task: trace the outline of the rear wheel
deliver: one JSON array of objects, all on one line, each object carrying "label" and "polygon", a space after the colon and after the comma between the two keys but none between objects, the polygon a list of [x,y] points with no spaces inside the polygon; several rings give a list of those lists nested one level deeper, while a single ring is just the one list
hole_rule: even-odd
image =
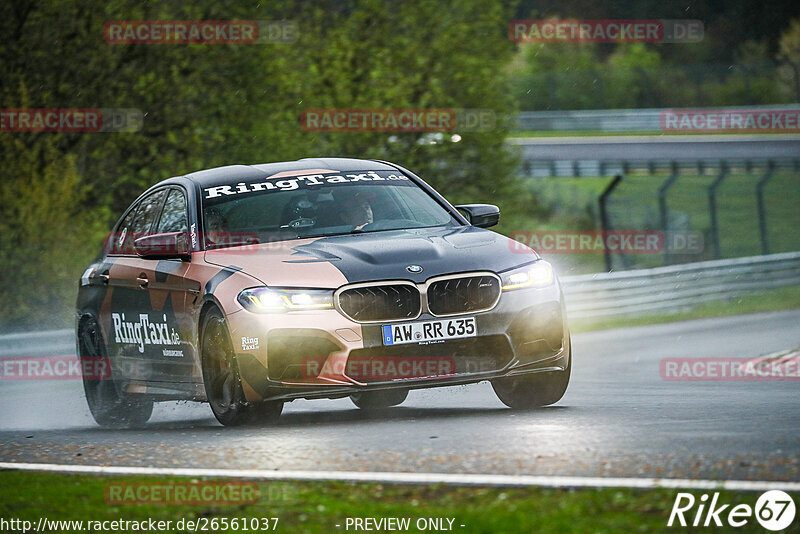
[{"label": "rear wheel", "polygon": [[273,423],[278,420],[283,406],[283,401],[272,401],[249,405],[245,399],[238,367],[229,334],[222,313],[216,308],[211,310],[204,316],[201,332],[201,361],[206,395],[213,413],[219,422],[226,426],[235,426],[259,423]]},{"label": "rear wheel", "polygon": [[493,389],[500,400],[507,406],[514,409],[528,409],[550,405],[559,401],[565,393],[570,379],[572,354],[570,342],[568,359],[566,369],[562,371],[553,371],[500,378],[491,381]]},{"label": "rear wheel", "polygon": [[107,357],[106,347],[98,323],[93,319],[88,319],[82,323],[79,329],[79,356],[83,364],[82,369],[95,369],[88,377],[84,371],[83,378],[84,391],[90,411],[94,419],[100,426],[108,428],[126,428],[144,425],[152,415],[153,407],[153,402],[122,393],[119,385],[115,382],[112,368],[106,373],[98,372],[98,364],[110,365],[110,361]]},{"label": "rear wheel", "polygon": [[402,389],[368,391],[351,394],[350,397],[353,403],[362,410],[371,410],[385,408],[398,405],[405,401],[408,395],[408,390]]}]

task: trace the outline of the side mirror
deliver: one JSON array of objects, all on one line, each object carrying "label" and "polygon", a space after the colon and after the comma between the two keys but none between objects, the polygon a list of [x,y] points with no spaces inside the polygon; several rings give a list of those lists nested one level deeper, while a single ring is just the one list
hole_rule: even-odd
[{"label": "side mirror", "polygon": [[186,232],[172,232],[166,233],[154,234],[135,239],[134,246],[137,255],[145,259],[175,259],[188,260],[190,256],[188,242],[188,237]]},{"label": "side mirror", "polygon": [[455,206],[469,221],[474,226],[484,228],[488,228],[498,224],[500,215],[500,210],[497,206],[489,204],[470,204],[466,205],[459,205]]}]

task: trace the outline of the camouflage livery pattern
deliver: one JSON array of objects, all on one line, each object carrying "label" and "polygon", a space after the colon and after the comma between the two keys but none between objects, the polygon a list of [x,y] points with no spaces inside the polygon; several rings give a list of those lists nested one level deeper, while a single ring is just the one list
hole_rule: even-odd
[{"label": "camouflage livery pattern", "polygon": [[[245,289],[263,286],[338,289],[354,284],[400,280],[421,287],[429,280],[443,275],[482,272],[500,274],[539,260],[535,252],[520,254],[520,246],[495,232],[471,226],[451,204],[409,171],[385,162],[329,158],[250,166],[230,166],[167,179],[145,192],[132,206],[156,190],[174,188],[186,194],[189,253],[184,259],[146,259],[131,253],[112,253],[110,246],[82,277],[77,304],[77,328],[90,317],[98,322],[112,365],[113,377],[127,393],[140,394],[156,400],[182,399],[205,400],[199,342],[202,315],[213,306],[222,311],[232,340],[246,401],[343,396],[366,388],[427,387],[473,382],[499,376],[565,368],[568,356],[569,338],[558,279],[548,287],[504,293],[490,310],[464,314],[476,318],[477,336],[465,340],[431,345],[408,344],[387,349],[382,342],[381,325],[354,321],[336,308],[271,314],[254,313],[242,307],[236,298]],[[405,175],[451,212],[458,225],[301,239],[204,250],[202,210],[203,190],[227,184],[231,187],[250,180],[274,180],[306,175],[390,171]],[[440,376],[417,376],[403,380],[366,380],[348,375],[348,358],[411,358],[421,355],[452,360],[462,357],[491,356],[493,364],[483,369],[459,370],[456,366]],[[124,231],[117,225],[109,242],[125,240]],[[414,322],[440,319],[424,309]],[[409,272],[409,264],[421,265],[421,272]],[[304,364],[315,371],[304,373]]]}]

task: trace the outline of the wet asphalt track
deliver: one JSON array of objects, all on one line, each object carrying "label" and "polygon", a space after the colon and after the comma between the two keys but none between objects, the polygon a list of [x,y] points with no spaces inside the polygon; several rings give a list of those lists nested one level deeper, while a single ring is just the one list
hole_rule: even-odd
[{"label": "wet asphalt track", "polygon": [[659,361],[666,357],[753,357],[800,346],[800,310],[586,333],[574,336],[575,363],[572,383],[564,399],[554,407],[518,414],[503,407],[487,383],[412,392],[405,404],[374,416],[365,416],[347,400],[297,401],[287,405],[279,425],[270,428],[224,429],[214,420],[207,405],[168,403],[157,405],[155,416],[144,430],[105,431],[92,424],[78,381],[0,382],[0,461],[37,462],[101,465],[237,468],[611,476],[640,476],[799,481],[800,477],[800,381],[770,382],[665,382],[659,376]]}]

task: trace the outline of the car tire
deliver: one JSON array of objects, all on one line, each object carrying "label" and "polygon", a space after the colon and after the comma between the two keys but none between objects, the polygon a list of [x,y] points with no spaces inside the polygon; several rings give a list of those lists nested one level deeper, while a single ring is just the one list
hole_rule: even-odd
[{"label": "car tire", "polygon": [[282,401],[267,401],[249,406],[249,408],[252,412],[252,419],[251,423],[260,425],[275,424],[279,419],[283,408],[284,402]]},{"label": "car tire", "polygon": [[237,361],[224,316],[218,308],[213,308],[204,315],[201,326],[200,347],[203,378],[207,399],[217,420],[225,426],[237,426],[253,424],[276,423],[284,406],[282,401],[269,401],[256,404],[249,404],[244,395]]},{"label": "car tire", "polygon": [[572,359],[571,340],[569,346],[569,355],[566,368],[562,371],[553,371],[506,377],[495,379],[491,381],[493,389],[502,403],[511,408],[521,410],[551,405],[559,401],[566,392],[571,376]]},{"label": "car tire", "polygon": [[389,390],[368,391],[356,393],[350,395],[351,401],[359,408],[363,410],[373,410],[385,408],[398,405],[405,401],[408,395],[408,389],[391,389]]},{"label": "car tire", "polygon": [[[105,428],[130,428],[144,425],[151,418],[154,402],[122,393],[120,385],[115,381],[112,367],[107,376],[97,377],[82,375],[84,391],[91,414],[98,425]],[[83,321],[78,330],[78,344],[79,358],[83,361],[89,359],[96,361],[105,361],[107,365],[111,365],[107,355],[107,350],[98,324],[95,319],[91,318]],[[95,364],[87,367],[96,368]]]}]

